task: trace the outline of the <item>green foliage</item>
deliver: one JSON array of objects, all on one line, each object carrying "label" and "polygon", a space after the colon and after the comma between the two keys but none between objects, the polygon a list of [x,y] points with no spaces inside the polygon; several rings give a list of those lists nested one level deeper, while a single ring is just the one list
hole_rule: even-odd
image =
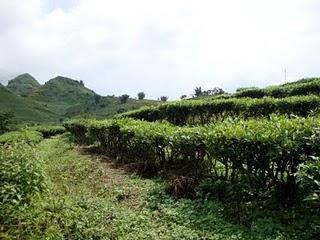
[{"label": "green foliage", "polygon": [[64,127],[63,126],[53,125],[37,125],[39,126],[35,126],[27,128],[27,129],[32,131],[36,131],[40,132],[43,136],[45,138],[47,138],[56,135],[64,133],[66,131]]},{"label": "green foliage", "polygon": [[320,149],[316,141],[310,140],[319,124],[319,118],[295,118],[291,119],[281,116],[273,116],[269,119],[247,120],[235,120],[229,119],[212,125],[200,127],[176,127],[167,123],[149,122],[127,119],[99,121],[93,120],[75,120],[65,124],[66,129],[72,133],[77,140],[83,143],[91,143],[98,142],[105,153],[120,161],[126,161],[143,162],[146,171],[154,172],[173,170],[181,174],[202,179],[205,175],[231,182],[244,181],[244,187],[249,195],[269,198],[273,196],[272,200],[280,205],[291,204],[297,199],[298,186],[296,182],[296,174],[299,165],[304,162],[307,156],[312,155],[316,156],[320,154]]},{"label": "green foliage", "polygon": [[235,95],[237,97],[242,98],[240,97],[261,98],[267,96],[278,98],[289,97],[289,96],[308,95],[319,95],[320,93],[320,78],[311,78],[309,79],[303,79],[299,81],[278,86],[273,86],[261,89],[257,88],[255,88],[239,89]]},{"label": "green foliage", "polygon": [[138,98],[139,100],[143,100],[145,97],[145,93],[143,92],[139,92],[138,94]]},{"label": "green foliage", "polygon": [[168,99],[168,97],[166,96],[161,96],[160,99],[162,102],[166,102]]},{"label": "green foliage", "polygon": [[30,98],[22,97],[15,94],[4,87],[0,85],[0,108],[2,112],[13,112],[17,121],[32,122],[52,122],[56,120],[59,116],[54,109],[48,108],[42,103],[34,100]]},{"label": "green foliage", "polygon": [[153,107],[143,108],[122,114],[120,117],[129,117],[137,119],[150,121],[165,120],[177,125],[196,124],[203,124],[230,116],[241,116],[245,118],[267,116],[274,113],[283,114],[292,114],[300,116],[307,116],[312,111],[316,111],[320,105],[320,97],[316,96],[304,96],[302,97],[290,97],[282,99],[267,98],[259,99],[242,98],[238,99],[233,98],[227,99],[205,99],[181,101],[174,102]]},{"label": "green foliage", "polygon": [[121,95],[119,98],[121,103],[123,104],[127,102],[129,98],[129,95],[125,94]]},{"label": "green foliage", "polygon": [[181,95],[180,98],[182,100],[186,99],[187,97],[187,95],[183,94],[185,95]]},{"label": "green foliage", "polygon": [[8,131],[12,130],[12,129],[14,126],[15,122],[14,118],[14,114],[11,112],[3,112],[5,113],[0,112],[0,134],[2,134]]},{"label": "green foliage", "polygon": [[201,87],[196,87],[194,90],[195,93],[193,94],[197,97],[200,97],[198,96],[202,95],[202,91]]},{"label": "green foliage", "polygon": [[315,215],[311,216],[306,211],[286,210],[272,212],[258,208],[256,212],[251,212],[250,218],[244,218],[245,225],[240,225],[225,216],[225,208],[237,210],[234,206],[229,206],[205,197],[194,200],[184,199],[176,200],[164,193],[165,184],[162,180],[141,178],[124,174],[118,169],[113,169],[104,163],[96,162],[86,154],[82,155],[75,151],[65,136],[43,140],[36,150],[43,159],[45,174],[49,178],[47,190],[32,199],[29,205],[17,208],[5,218],[1,215],[1,229],[4,233],[0,236],[10,239],[166,239],[211,239],[232,240],[236,239],[257,240],[277,239],[286,240],[316,239],[319,228],[319,216]]},{"label": "green foliage", "polygon": [[6,208],[10,205],[18,205],[30,201],[30,197],[35,193],[43,191],[45,188],[45,184],[43,172],[41,166],[41,161],[34,151],[34,149],[28,145],[20,144],[10,146],[1,146],[0,149],[0,201],[1,205],[0,210],[2,213],[0,218],[2,223],[4,221]]},{"label": "green foliage", "polygon": [[16,131],[8,132],[4,134],[0,135],[0,144],[7,144],[14,145],[17,143],[25,143],[31,145],[33,145],[40,142],[43,138],[43,134],[38,131],[30,130],[24,130],[22,131]]},{"label": "green foliage", "polygon": [[319,207],[320,205],[320,164],[319,157],[315,157],[311,160],[307,161],[300,165],[297,174],[298,184],[299,182],[301,186],[301,190],[304,200],[312,205],[314,204]]},{"label": "green foliage", "polygon": [[7,88],[13,92],[17,94],[22,96],[26,96],[37,90],[40,86],[36,79],[29,74],[27,73],[20,75],[13,79],[8,82]]}]

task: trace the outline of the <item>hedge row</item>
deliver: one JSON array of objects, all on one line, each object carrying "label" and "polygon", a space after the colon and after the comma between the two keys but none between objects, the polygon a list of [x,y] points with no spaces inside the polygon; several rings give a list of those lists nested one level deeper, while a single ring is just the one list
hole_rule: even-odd
[{"label": "hedge row", "polygon": [[269,119],[257,120],[236,120],[228,119],[221,122],[204,127],[178,127],[167,123],[147,122],[130,119],[124,119],[100,121],[94,120],[76,120],[65,123],[66,129],[71,132],[78,142],[87,143],[97,142],[103,151],[119,161],[126,161],[144,164],[144,168],[150,171],[173,171],[199,179],[207,177],[233,182],[244,182],[253,196],[272,191],[279,201],[286,201],[297,197],[298,186],[296,182],[296,174],[299,165],[307,160],[311,156],[318,156],[320,152],[319,141],[314,141],[314,136],[317,135],[316,128],[320,126],[320,118],[298,118],[289,119],[282,116],[273,116]]},{"label": "hedge row", "polygon": [[231,99],[209,100],[208,99],[198,100],[180,101],[161,105],[154,107],[149,107],[121,114],[117,117],[128,117],[147,121],[166,120],[176,125],[197,124],[204,124],[214,120],[224,118],[227,116],[241,116],[245,118],[252,117],[267,116],[274,113],[283,114],[292,114],[305,117],[313,111],[317,110],[320,105],[320,97],[316,96],[304,96],[300,97],[290,97],[282,99],[276,99],[267,97],[262,99],[255,99],[245,98],[237,99],[233,98]]},{"label": "hedge row", "polygon": [[64,127],[63,126],[53,125],[41,125],[37,126],[29,127],[28,130],[37,131],[41,133],[42,133],[43,137],[46,138],[50,137],[55,135],[62,134],[66,131]]},{"label": "hedge row", "polygon": [[24,130],[22,131],[16,131],[8,132],[4,134],[0,135],[0,144],[7,144],[11,145],[21,143],[25,143],[31,145],[38,143],[42,140],[43,140],[43,136],[40,132],[31,130]]},{"label": "hedge row", "polygon": [[299,81],[278,86],[269,87],[261,89],[259,88],[255,88],[239,89],[235,95],[236,97],[240,98],[244,97],[257,98],[261,98],[267,96],[273,97],[276,98],[282,98],[291,96],[312,95],[319,95],[320,93],[320,78],[313,78],[309,79],[303,79]]}]

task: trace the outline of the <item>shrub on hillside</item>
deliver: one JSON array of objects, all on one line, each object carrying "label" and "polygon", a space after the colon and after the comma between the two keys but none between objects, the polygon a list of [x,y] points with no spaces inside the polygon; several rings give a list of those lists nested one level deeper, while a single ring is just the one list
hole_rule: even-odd
[{"label": "shrub on hillside", "polygon": [[64,127],[62,126],[57,126],[51,125],[53,126],[47,125],[38,125],[40,126],[35,126],[28,128],[28,130],[37,131],[41,133],[42,133],[43,137],[46,138],[56,135],[64,133],[66,131]]},{"label": "shrub on hillside", "polygon": [[43,135],[40,132],[36,131],[28,130],[24,130],[22,131],[14,131],[6,133],[2,135],[0,135],[0,144],[6,144],[13,145],[17,143],[25,143],[31,145],[38,143],[43,139]]},{"label": "shrub on hillside", "polygon": [[8,131],[12,130],[13,126],[15,125],[14,114],[11,112],[0,112],[0,134],[1,134]]},{"label": "shrub on hillside", "polygon": [[14,205],[28,202],[33,193],[39,192],[45,189],[45,180],[42,170],[40,160],[36,154],[33,150],[31,146],[23,144],[17,144],[13,146],[1,146],[0,149],[0,202],[3,207],[7,204]]}]

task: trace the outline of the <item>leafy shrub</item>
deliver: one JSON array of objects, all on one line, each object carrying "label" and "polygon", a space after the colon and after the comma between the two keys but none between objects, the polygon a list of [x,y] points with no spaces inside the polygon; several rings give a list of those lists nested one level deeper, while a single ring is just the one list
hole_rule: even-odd
[{"label": "leafy shrub", "polygon": [[15,123],[14,118],[14,114],[11,112],[0,112],[0,134],[4,133],[8,131],[12,130],[12,128]]},{"label": "leafy shrub", "polygon": [[138,95],[138,99],[141,100],[143,100],[145,97],[145,93],[144,92],[140,92],[136,95]]},{"label": "leafy shrub", "polygon": [[37,131],[28,130],[25,130],[21,131],[14,131],[6,133],[2,135],[0,135],[0,144],[8,144],[12,145],[18,143],[24,143],[32,145],[33,144],[39,143],[43,138],[43,137],[41,133]]},{"label": "leafy shrub", "polygon": [[0,201],[3,208],[5,204],[14,205],[23,203],[28,202],[33,193],[39,192],[45,189],[45,183],[43,173],[41,168],[40,159],[36,155],[31,146],[23,144],[19,144],[12,146],[4,146],[0,147],[0,194]]},{"label": "leafy shrub", "polygon": [[320,97],[316,96],[306,96],[302,97],[293,97],[281,99],[268,98],[258,99],[245,98],[237,99],[233,98],[227,99],[208,99],[179,101],[160,105],[156,107],[152,107],[142,108],[138,110],[127,112],[118,116],[119,117],[129,117],[137,119],[149,121],[166,120],[176,125],[197,124],[204,124],[212,121],[230,116],[241,116],[245,118],[253,117],[268,116],[273,113],[284,114],[292,114],[300,116],[308,116],[309,113],[318,109],[320,105]]},{"label": "leafy shrub", "polygon": [[237,120],[229,119],[212,125],[200,127],[178,127],[166,123],[150,122],[128,119],[106,120],[102,121],[92,120],[75,120],[64,125],[75,136],[89,142],[97,142],[105,153],[122,162],[143,162],[146,168],[175,172],[176,174],[194,178],[198,180],[208,176],[228,182],[245,182],[240,186],[246,186],[245,191],[254,196],[268,197],[272,196],[282,205],[297,199],[298,186],[296,180],[296,175],[299,165],[305,162],[306,156],[313,155],[317,157],[320,153],[320,148],[318,142],[311,139],[319,125],[319,118],[295,118],[291,119],[281,116],[273,116],[269,119],[249,120]]},{"label": "leafy shrub", "polygon": [[127,102],[129,98],[129,95],[125,94],[121,95],[119,98],[121,103],[123,104]]},{"label": "leafy shrub", "polygon": [[56,135],[64,133],[66,131],[64,127],[62,126],[57,126],[51,125],[53,126],[47,125],[38,125],[40,126],[36,126],[28,128],[28,130],[37,131],[41,133],[42,133],[43,137],[46,138]]},{"label": "leafy shrub", "polygon": [[307,161],[300,165],[297,174],[298,183],[300,184],[300,190],[304,201],[305,201],[312,205],[320,206],[320,161],[318,157],[315,157],[311,160]]},{"label": "leafy shrub", "polygon": [[249,88],[239,89],[235,95],[236,97],[240,98],[244,97],[257,98],[261,98],[267,96],[278,98],[282,98],[292,96],[320,95],[320,78],[311,78],[309,79],[303,79],[295,82],[289,83],[282,85],[269,87],[261,89],[257,88]]}]

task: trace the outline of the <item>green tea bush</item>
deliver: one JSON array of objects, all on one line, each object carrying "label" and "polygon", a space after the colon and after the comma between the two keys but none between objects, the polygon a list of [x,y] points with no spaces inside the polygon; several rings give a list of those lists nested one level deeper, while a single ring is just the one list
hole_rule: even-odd
[{"label": "green tea bush", "polygon": [[198,179],[208,177],[230,182],[244,182],[248,192],[253,196],[272,195],[281,205],[297,199],[298,185],[296,179],[297,168],[310,156],[320,156],[320,145],[312,137],[320,123],[319,118],[289,118],[282,116],[273,116],[269,119],[253,119],[249,120],[229,119],[207,126],[191,127],[178,127],[168,123],[148,122],[130,119],[121,119],[100,121],[94,120],[76,120],[65,123],[66,129],[76,136],[81,136],[85,142],[98,143],[103,151],[119,161],[143,162],[145,169],[153,169],[166,172],[171,171]]},{"label": "green tea bush", "polygon": [[281,114],[304,116],[308,116],[312,111],[316,111],[320,105],[320,97],[316,96],[305,96],[301,97],[292,97],[281,99],[276,99],[267,97],[260,99],[243,98],[239,99],[232,98],[230,99],[206,99],[182,101],[165,104],[154,107],[150,107],[124,113],[117,117],[128,117],[147,121],[166,120],[176,125],[197,124],[205,124],[218,119],[220,120],[229,116],[241,116],[244,118],[266,116],[274,113]]},{"label": "green tea bush", "polygon": [[29,127],[28,130],[38,131],[38,132],[42,133],[42,134],[44,138],[48,138],[55,135],[62,134],[66,131],[64,127],[63,126],[47,125],[41,125],[37,126]]},{"label": "green tea bush", "polygon": [[43,138],[43,137],[41,133],[37,131],[28,130],[25,130],[21,131],[16,131],[8,132],[2,135],[0,135],[0,144],[8,144],[12,145],[18,143],[35,144],[40,142]]},{"label": "green tea bush", "polygon": [[[5,211],[6,205],[17,205],[25,203],[29,201],[31,196],[35,193],[40,192],[45,189],[45,180],[41,166],[41,160],[39,159],[31,146],[24,144],[17,144],[13,146],[0,146],[0,198],[1,206],[0,211]],[[1,214],[1,219],[5,215]]]},{"label": "green tea bush", "polygon": [[234,95],[238,98],[248,97],[253,98],[261,98],[267,96],[277,98],[282,98],[292,96],[320,95],[320,78],[311,78],[309,79],[303,79],[299,81],[278,86],[274,86],[260,89],[258,88],[253,88],[241,89]]},{"label": "green tea bush", "polygon": [[11,112],[0,112],[0,134],[2,134],[8,131],[13,130],[14,126],[16,123],[14,119],[14,114]]}]

